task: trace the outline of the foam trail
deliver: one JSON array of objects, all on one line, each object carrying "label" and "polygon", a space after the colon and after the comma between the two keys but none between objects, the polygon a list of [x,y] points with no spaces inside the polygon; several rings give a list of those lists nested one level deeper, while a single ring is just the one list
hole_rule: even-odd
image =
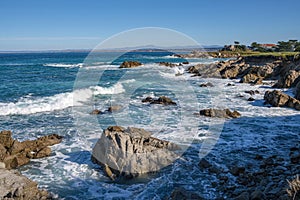
[{"label": "foam trail", "polygon": [[56,63],[47,63],[49,64],[45,64],[42,66],[51,67],[55,67],[70,68],[83,67],[83,63],[73,64]]},{"label": "foam trail", "polygon": [[[69,92],[57,94],[53,96],[36,98],[35,99],[26,97],[20,98],[18,102],[14,103],[0,103],[0,115],[25,115],[43,112],[51,112],[57,110],[61,110],[69,107],[82,105],[93,97],[93,95],[116,94],[123,93],[125,91],[121,83],[118,83],[111,87],[105,87],[95,86],[88,88],[72,91],[74,92]],[[76,99],[73,99],[75,95]]]}]

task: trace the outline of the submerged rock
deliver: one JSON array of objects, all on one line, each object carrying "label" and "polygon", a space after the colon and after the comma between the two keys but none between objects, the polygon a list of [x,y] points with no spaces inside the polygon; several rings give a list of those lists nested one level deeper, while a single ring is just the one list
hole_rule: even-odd
[{"label": "submerged rock", "polygon": [[132,68],[137,67],[142,65],[143,64],[137,61],[124,61],[120,66],[119,68]]},{"label": "submerged rock", "polygon": [[278,90],[273,90],[275,91],[266,91],[264,97],[265,103],[277,107],[288,107],[293,108],[297,110],[300,110],[300,101]]},{"label": "submerged rock", "polygon": [[43,190],[39,190],[37,186],[37,183],[27,178],[16,171],[14,170],[0,169],[0,199],[13,200],[33,200],[31,199],[42,200],[51,199],[51,198],[47,191]]},{"label": "submerged rock", "polygon": [[97,115],[102,114],[104,113],[100,110],[96,109],[91,112],[92,115]]},{"label": "submerged rock", "polygon": [[176,102],[172,101],[170,98],[163,96],[162,96],[157,99],[155,99],[151,97],[147,97],[144,99],[142,99],[142,102],[145,103],[155,104],[170,105],[177,105]]},{"label": "submerged rock", "polygon": [[28,140],[21,142],[13,139],[11,131],[0,131],[0,163],[8,169],[16,168],[23,165],[28,163],[32,159],[40,158],[48,156],[51,154],[51,149],[48,147],[61,142],[62,138],[61,136],[54,134],[46,136],[41,137],[35,140],[30,141]]},{"label": "submerged rock", "polygon": [[104,130],[101,137],[97,142],[93,150],[92,157],[93,162],[97,163],[105,167],[106,174],[112,179],[119,177],[132,178],[144,173],[155,172],[169,165],[178,157],[175,151],[181,149],[178,145],[152,137],[150,132],[145,131],[144,129],[129,127],[126,129],[119,126],[112,126]]},{"label": "submerged rock", "polygon": [[226,118],[237,118],[241,116],[241,114],[237,111],[233,111],[233,112],[228,109],[202,109],[204,110],[200,110],[200,115],[203,115],[209,117]]}]

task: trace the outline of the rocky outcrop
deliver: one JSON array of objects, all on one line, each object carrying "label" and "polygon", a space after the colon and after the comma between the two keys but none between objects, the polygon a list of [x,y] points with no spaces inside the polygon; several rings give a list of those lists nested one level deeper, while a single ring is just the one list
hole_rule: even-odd
[{"label": "rocky outcrop", "polygon": [[145,131],[144,129],[128,127],[127,129],[119,126],[112,126],[104,130],[101,137],[96,144],[93,150],[92,157],[93,162],[95,162],[103,166],[106,173],[112,180],[119,176],[127,178],[132,178],[144,173],[155,172],[172,163],[177,157],[175,151],[181,149],[178,145],[152,137],[150,132]]},{"label": "rocky outcrop", "polygon": [[264,97],[265,103],[277,107],[288,107],[293,108],[297,110],[300,110],[300,101],[294,98],[289,96],[289,95],[283,93],[283,92],[276,90],[272,91],[266,91]]},{"label": "rocky outcrop", "polygon": [[16,168],[25,164],[29,163],[30,159],[42,158],[51,155],[51,150],[49,146],[60,143],[62,139],[62,137],[55,134],[41,137],[35,140],[30,141],[28,140],[21,142],[13,139],[11,131],[0,131],[0,161],[1,165],[8,169]]},{"label": "rocky outcrop", "polygon": [[155,104],[170,105],[177,105],[176,102],[172,101],[170,98],[163,96],[162,96],[157,99],[151,98],[153,97],[148,97],[144,99],[142,99],[142,102],[145,103]]},{"label": "rocky outcrop", "polygon": [[137,61],[124,61],[120,66],[119,68],[132,68],[137,67],[142,65],[143,64]]},{"label": "rocky outcrop", "polygon": [[159,65],[162,66],[171,67],[172,68],[173,67],[180,66],[183,64],[178,64],[167,62],[159,62]]},{"label": "rocky outcrop", "polygon": [[200,110],[200,115],[202,115],[208,117],[226,118],[237,118],[241,116],[241,114],[237,111],[233,111],[233,112],[228,109],[202,109],[204,110]]},{"label": "rocky outcrop", "polygon": [[212,83],[208,82],[207,83],[203,83],[198,86],[202,87],[214,87],[214,85]]},{"label": "rocky outcrop", "polygon": [[93,110],[90,114],[95,115],[103,114],[107,113],[111,113],[116,112],[122,109],[122,106],[118,105],[114,105],[110,106],[107,110],[103,111],[102,111],[98,109]]},{"label": "rocky outcrop", "polygon": [[37,186],[37,183],[29,179],[17,172],[18,171],[12,170],[0,169],[0,199],[9,200],[33,200],[31,199],[42,200],[51,199],[51,198],[47,191],[43,190],[39,190]]},{"label": "rocky outcrop", "polygon": [[292,70],[290,70],[288,71],[282,75],[278,81],[273,87],[278,88],[288,88],[296,86],[297,83],[300,82],[300,71]]}]

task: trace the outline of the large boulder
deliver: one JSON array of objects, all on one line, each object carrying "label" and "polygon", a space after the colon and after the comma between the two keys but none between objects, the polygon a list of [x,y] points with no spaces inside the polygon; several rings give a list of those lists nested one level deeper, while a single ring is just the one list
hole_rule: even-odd
[{"label": "large boulder", "polygon": [[6,169],[16,168],[23,165],[28,163],[32,159],[40,158],[48,156],[51,154],[51,150],[49,146],[60,143],[62,139],[62,137],[58,135],[54,134],[46,136],[41,137],[35,140],[30,141],[28,140],[21,142],[13,139],[11,131],[0,131],[0,162]]},{"label": "large boulder", "polygon": [[300,101],[278,90],[273,90],[275,91],[266,91],[264,97],[265,103],[277,107],[288,107],[293,108],[297,110],[300,110]]},{"label": "large boulder", "polygon": [[237,111],[231,111],[228,109],[202,109],[204,110],[200,110],[200,115],[202,115],[208,117],[227,118],[237,118],[241,116],[241,114]]},{"label": "large boulder", "polygon": [[293,87],[295,86],[298,81],[299,83],[300,75],[300,71],[292,70],[287,71],[283,76],[282,75],[278,81],[273,87],[280,88],[288,88]]},{"label": "large boulder", "polygon": [[100,138],[93,149],[92,158],[93,162],[97,163],[104,167],[106,174],[112,179],[119,176],[127,178],[132,178],[144,173],[155,172],[172,163],[178,156],[175,151],[180,149],[179,145],[152,137],[150,132],[145,131],[144,129],[128,127],[127,129],[119,126],[112,126],[104,130]]},{"label": "large boulder", "polygon": [[143,64],[137,61],[124,61],[120,66],[119,68],[132,68],[137,67],[142,65]]},{"label": "large boulder", "polygon": [[50,196],[47,191],[43,190],[39,190],[37,186],[37,183],[27,178],[16,171],[14,170],[0,169],[0,199],[11,200],[30,200],[34,199],[38,200],[47,199],[51,199]]}]

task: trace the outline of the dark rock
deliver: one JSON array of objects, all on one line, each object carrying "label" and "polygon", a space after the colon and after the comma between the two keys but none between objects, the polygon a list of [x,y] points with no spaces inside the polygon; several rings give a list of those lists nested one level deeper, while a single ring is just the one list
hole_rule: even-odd
[{"label": "dark rock", "polygon": [[171,67],[180,66],[178,64],[167,62],[159,62],[160,67],[161,66]]},{"label": "dark rock", "polygon": [[97,163],[105,167],[105,171],[109,177],[117,177],[121,176],[127,178],[132,178],[144,173],[155,172],[172,163],[178,157],[175,151],[181,149],[178,145],[152,137],[151,138],[151,133],[139,128],[125,128],[117,126],[112,126],[105,130],[96,144],[93,150],[92,157],[93,162]]},{"label": "dark rock", "polygon": [[289,95],[283,93],[283,92],[276,90],[272,91],[266,91],[264,97],[265,103],[277,107],[288,107],[293,108],[297,110],[300,110],[300,101],[294,98],[289,96]]},{"label": "dark rock", "polygon": [[300,71],[292,70],[288,70],[290,71],[285,72],[280,78],[278,81],[273,87],[280,88],[289,88],[294,86],[297,84],[294,82],[298,82],[299,80],[300,75]]},{"label": "dark rock", "polygon": [[235,86],[235,84],[231,83],[229,83],[225,86]]},{"label": "dark rock", "polygon": [[184,61],[184,62],[181,63],[184,64],[186,65],[190,63],[188,61]]},{"label": "dark rock", "polygon": [[230,171],[231,174],[235,176],[239,176],[241,174],[245,172],[245,167],[240,167],[234,166],[236,167],[233,167]]},{"label": "dark rock", "polygon": [[202,158],[199,163],[199,167],[202,168],[207,169],[205,168],[210,168],[212,165],[204,158]]},{"label": "dark rock", "polygon": [[18,172],[14,170],[0,169],[0,199],[5,199],[10,200],[14,199],[17,200],[30,200],[34,199],[39,200],[51,199],[51,197],[46,190],[39,190],[37,186],[37,183],[29,179],[22,175]]},{"label": "dark rock", "polygon": [[94,110],[90,113],[93,115],[103,114],[103,112],[97,109]]},{"label": "dark rock", "polygon": [[214,87],[214,85],[212,83],[208,82],[209,83],[204,83],[200,84],[200,87]]},{"label": "dark rock", "polygon": [[228,109],[222,109],[224,110],[218,109],[202,109],[204,110],[200,110],[200,115],[203,115],[209,117],[227,118],[237,118],[241,116],[240,112],[234,111],[233,112]]},{"label": "dark rock", "polygon": [[170,105],[177,105],[176,102],[172,101],[170,98],[163,96],[162,96],[157,99],[151,98],[153,97],[148,97],[144,99],[142,99],[142,102],[145,103],[155,104]]},{"label": "dark rock", "polygon": [[247,93],[251,95],[259,94],[260,92],[257,90],[253,91],[255,90],[249,90],[244,92]]},{"label": "dark rock", "polygon": [[248,101],[254,101],[256,100],[252,97],[251,97],[246,100]]},{"label": "dark rock", "polygon": [[256,82],[260,82],[259,81],[262,77],[257,76],[259,75],[253,74],[247,74],[243,77],[242,78],[240,82],[243,83],[248,83],[259,84]]},{"label": "dark rock", "polygon": [[124,61],[120,66],[119,68],[132,68],[137,67],[142,65],[143,64],[137,61]]}]

